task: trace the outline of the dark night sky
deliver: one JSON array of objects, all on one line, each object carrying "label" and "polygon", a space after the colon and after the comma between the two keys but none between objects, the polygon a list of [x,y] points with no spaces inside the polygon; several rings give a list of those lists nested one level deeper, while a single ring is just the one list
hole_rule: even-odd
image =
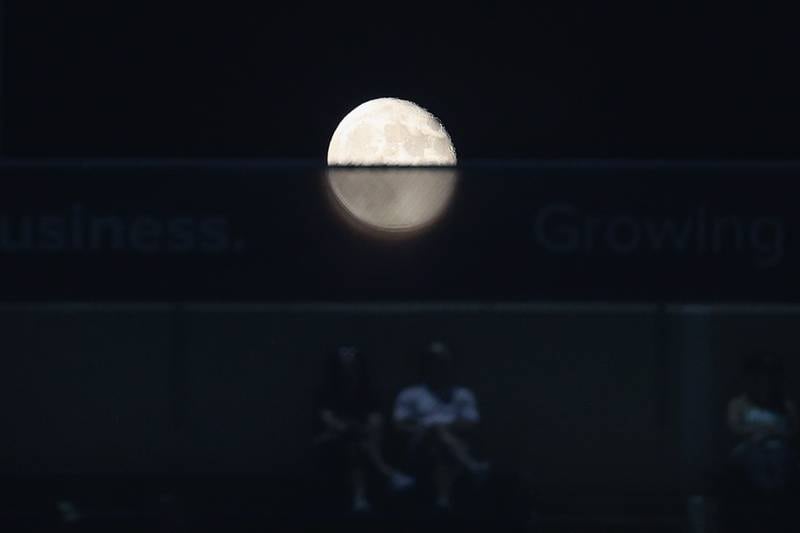
[{"label": "dark night sky", "polygon": [[341,116],[360,102],[378,96],[398,96],[416,101],[439,116],[450,132],[461,157],[797,157],[800,152],[800,85],[795,74],[798,45],[795,16],[763,7],[653,7],[649,1],[612,10],[604,2],[568,3],[528,3],[524,8],[427,5],[373,4],[368,12],[334,2],[322,7],[293,2],[280,8],[265,2],[244,7],[218,2],[179,7],[152,2],[43,2],[23,0],[6,2],[5,152],[13,156],[247,156],[324,158],[329,137]]}]

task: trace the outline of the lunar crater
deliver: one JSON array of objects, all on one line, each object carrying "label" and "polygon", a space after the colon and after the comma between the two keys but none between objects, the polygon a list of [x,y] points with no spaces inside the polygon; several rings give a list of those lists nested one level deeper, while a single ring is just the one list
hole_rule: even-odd
[{"label": "lunar crater", "polygon": [[381,98],[362,103],[345,116],[334,132],[328,149],[328,164],[333,165],[343,165],[444,166],[456,165],[457,160],[455,150],[448,134],[438,119],[428,111],[410,101],[394,98]]}]

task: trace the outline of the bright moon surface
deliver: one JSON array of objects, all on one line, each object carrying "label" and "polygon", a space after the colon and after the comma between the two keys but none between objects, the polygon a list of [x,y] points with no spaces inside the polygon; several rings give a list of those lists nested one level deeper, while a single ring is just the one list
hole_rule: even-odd
[{"label": "bright moon surface", "polygon": [[[347,215],[361,224],[384,233],[408,234],[429,226],[443,214],[453,195],[456,183],[456,171],[452,168],[457,162],[455,150],[447,131],[434,115],[412,102],[395,98],[379,98],[361,104],[345,116],[333,134],[328,151],[328,163],[333,167],[328,170],[327,179],[337,203]],[[360,168],[334,168],[337,166],[356,166]],[[408,167],[444,167],[414,169]]]},{"label": "bright moon surface", "polygon": [[328,149],[328,165],[337,165],[447,166],[457,164],[456,153],[449,135],[439,120],[431,113],[412,102],[396,98],[378,98],[359,105],[344,117],[334,132]]}]

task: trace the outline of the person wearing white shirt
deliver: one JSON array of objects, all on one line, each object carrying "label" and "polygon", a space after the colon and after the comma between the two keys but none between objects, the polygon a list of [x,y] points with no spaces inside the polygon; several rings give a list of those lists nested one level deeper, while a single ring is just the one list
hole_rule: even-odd
[{"label": "person wearing white shirt", "polygon": [[466,442],[466,434],[480,422],[480,416],[475,395],[470,389],[455,384],[452,379],[452,354],[445,344],[437,341],[430,344],[424,352],[422,369],[423,379],[422,383],[407,387],[400,392],[395,401],[393,416],[396,427],[409,435],[411,454],[429,470],[433,477],[436,505],[447,510],[450,506],[452,486],[457,474],[464,470],[476,477],[484,477],[488,471],[488,464],[474,458]]},{"label": "person wearing white shirt", "polygon": [[727,419],[729,428],[739,441],[731,455],[734,462],[748,477],[754,487],[763,491],[781,490],[798,477],[798,462],[792,445],[797,433],[797,410],[794,402],[784,392],[783,366],[776,357],[768,355],[755,355],[746,360],[744,375],[746,387],[744,393],[731,399],[728,405]]}]

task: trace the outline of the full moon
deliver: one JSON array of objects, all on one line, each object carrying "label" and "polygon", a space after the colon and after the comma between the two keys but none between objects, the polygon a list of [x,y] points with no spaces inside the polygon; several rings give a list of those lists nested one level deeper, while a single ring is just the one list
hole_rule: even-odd
[{"label": "full moon", "polygon": [[337,165],[451,166],[457,163],[455,150],[450,137],[441,123],[434,115],[412,102],[395,98],[378,98],[359,105],[344,117],[334,132],[328,149],[328,165]]},{"label": "full moon", "polygon": [[[410,234],[428,226],[443,214],[454,193],[456,181],[456,153],[450,137],[439,120],[429,112],[412,102],[395,98],[380,98],[363,103],[346,115],[334,132],[329,147],[327,180],[336,202],[348,216],[363,226],[385,233]],[[338,166],[347,166],[352,168],[334,168]]]}]

